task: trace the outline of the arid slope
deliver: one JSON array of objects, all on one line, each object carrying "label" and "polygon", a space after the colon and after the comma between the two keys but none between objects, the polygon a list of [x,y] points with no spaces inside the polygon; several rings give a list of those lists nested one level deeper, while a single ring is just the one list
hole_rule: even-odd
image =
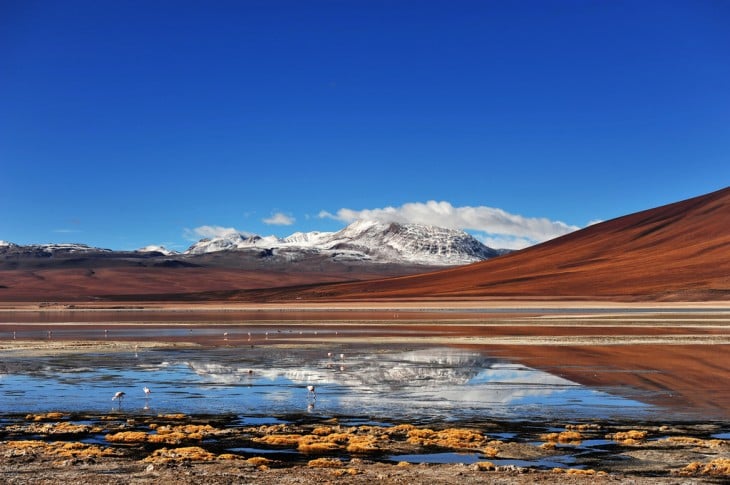
[{"label": "arid slope", "polygon": [[242,293],[241,298],[321,300],[400,299],[457,299],[486,297],[642,300],[730,300],[730,187],[716,192],[607,221],[507,256],[453,269],[420,275],[302,289],[288,293]]}]

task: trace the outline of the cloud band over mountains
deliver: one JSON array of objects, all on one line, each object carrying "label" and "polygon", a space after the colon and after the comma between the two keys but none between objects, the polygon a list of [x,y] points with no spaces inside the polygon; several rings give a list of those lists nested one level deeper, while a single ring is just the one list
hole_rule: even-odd
[{"label": "cloud band over mountains", "polygon": [[569,233],[580,228],[557,221],[552,221],[546,218],[531,218],[509,213],[501,209],[482,206],[470,207],[472,206],[455,207],[448,202],[429,201],[425,203],[418,202],[407,203],[399,207],[392,207],[358,210],[343,208],[338,210],[335,214],[325,211],[319,212],[319,217],[332,219],[348,223],[358,220],[374,220],[382,222],[416,223],[469,231],[488,246],[498,248],[519,249]]},{"label": "cloud band over mountains", "polygon": [[[509,213],[501,209],[482,206],[473,206],[454,207],[451,203],[444,201],[430,201],[423,203],[419,202],[407,203],[399,207],[390,207],[356,210],[341,207],[335,214],[321,210],[318,217],[336,220],[348,224],[358,220],[371,220],[383,222],[414,223],[467,231],[490,247],[500,249],[521,249],[577,230],[579,227],[543,218],[532,218]],[[206,225],[184,230],[186,239],[193,240],[218,237],[237,232],[247,237],[250,233],[231,227]],[[279,212],[261,221],[269,225],[291,225],[296,220],[291,216]]]}]

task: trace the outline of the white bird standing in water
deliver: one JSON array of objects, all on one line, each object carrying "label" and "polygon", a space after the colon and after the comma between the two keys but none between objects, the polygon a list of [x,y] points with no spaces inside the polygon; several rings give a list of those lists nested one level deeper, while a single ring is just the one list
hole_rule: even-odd
[{"label": "white bird standing in water", "polygon": [[309,395],[310,396],[314,398],[316,401],[316,396],[315,387],[314,385],[308,385],[307,388]]},{"label": "white bird standing in water", "polygon": [[117,400],[119,400],[119,406],[121,407],[122,402],[124,395],[125,397],[125,392],[121,391],[119,391],[115,393],[116,394],[112,397],[112,401]]},{"label": "white bird standing in water", "polygon": [[145,395],[147,399],[151,393],[151,390],[147,387],[145,386],[143,389]]}]

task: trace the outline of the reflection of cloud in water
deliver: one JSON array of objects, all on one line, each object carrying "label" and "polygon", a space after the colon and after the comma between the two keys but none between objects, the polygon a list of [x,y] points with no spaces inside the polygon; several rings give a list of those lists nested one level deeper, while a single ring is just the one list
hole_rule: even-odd
[{"label": "reflection of cloud in water", "polygon": [[[255,369],[255,385],[278,382],[294,387],[301,387],[314,382],[320,394],[329,396],[329,407],[338,407],[343,412],[364,412],[381,409],[397,410],[407,403],[408,408],[437,408],[453,410],[459,408],[483,409],[519,405],[532,406],[541,402],[556,406],[563,406],[569,401],[586,405],[600,405],[604,402],[614,402],[621,399],[586,388],[564,378],[517,364],[503,363],[478,353],[451,349],[426,349],[417,351],[355,355],[349,355],[344,364],[338,360],[326,359],[292,366],[290,361],[278,368],[276,358],[265,369]],[[188,366],[206,382],[234,384],[252,380],[247,368],[208,362],[186,362]],[[277,401],[292,398],[292,394],[278,392],[268,397]]]},{"label": "reflection of cloud in water", "polygon": [[[70,409],[86,406],[90,409],[108,407],[109,396],[121,389],[128,390],[129,407],[138,399],[142,406],[142,385],[149,385],[154,393],[151,402],[154,407],[182,412],[238,412],[264,414],[307,411],[328,414],[355,414],[375,416],[412,418],[485,416],[576,415],[572,410],[579,409],[585,415],[598,415],[598,409],[635,409],[639,403],[590,389],[549,373],[492,358],[476,352],[445,348],[433,348],[409,351],[390,351],[375,346],[369,352],[348,353],[343,361],[338,353],[329,359],[318,350],[299,348],[284,349],[272,347],[249,352],[241,349],[216,349],[191,352],[166,351],[141,354],[139,358],[127,360],[91,354],[70,358],[6,363],[5,370],[15,370],[0,385],[0,396],[14,396],[7,407],[25,411],[29,401],[41,407],[51,393],[57,403]],[[317,385],[317,403],[315,409],[308,409],[306,384]]]}]

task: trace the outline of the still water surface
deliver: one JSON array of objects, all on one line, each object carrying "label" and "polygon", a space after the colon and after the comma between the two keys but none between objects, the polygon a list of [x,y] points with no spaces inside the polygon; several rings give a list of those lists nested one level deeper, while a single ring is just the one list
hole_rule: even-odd
[{"label": "still water surface", "polygon": [[[315,416],[363,416],[375,420],[445,421],[478,418],[518,419],[635,418],[651,412],[655,408],[606,389],[589,388],[555,375],[474,351],[443,347],[390,348],[381,344],[351,349],[293,346],[286,348],[272,346],[251,348],[247,346],[200,349],[167,349],[111,354],[83,354],[22,358],[5,358],[0,365],[0,413],[61,411],[96,412],[119,411],[161,413],[232,413],[249,416],[270,416],[311,412]],[[119,390],[127,394],[121,404],[110,399]],[[306,385],[315,385],[316,397],[307,391]],[[145,385],[153,391],[147,397],[143,391]]]}]

